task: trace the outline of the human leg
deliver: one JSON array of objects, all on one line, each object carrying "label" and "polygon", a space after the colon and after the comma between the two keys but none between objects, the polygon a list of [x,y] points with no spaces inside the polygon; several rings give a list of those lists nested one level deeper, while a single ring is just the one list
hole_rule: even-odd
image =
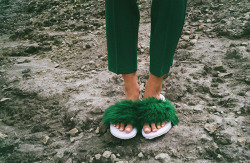
[{"label": "human leg", "polygon": [[[151,29],[150,52],[150,75],[145,87],[145,91],[144,98],[154,97],[159,99],[162,86],[163,76],[168,73],[173,61],[173,56],[183,27],[185,16],[186,4],[186,0],[153,0],[151,10]],[[157,124],[146,124],[142,127],[145,133],[150,133],[151,131],[155,132],[160,128],[165,126],[166,122],[164,122]]]},{"label": "human leg", "polygon": [[[136,69],[137,71],[137,47],[138,39],[139,17],[139,12],[137,4],[137,0],[105,0],[106,16],[106,31],[107,39],[108,61],[108,66],[109,70],[117,74],[122,74],[124,81],[124,87],[126,99],[135,100],[139,99],[139,86],[137,82]],[[131,124],[118,123],[113,125],[121,131],[125,131],[128,133],[132,131],[133,127]]]}]

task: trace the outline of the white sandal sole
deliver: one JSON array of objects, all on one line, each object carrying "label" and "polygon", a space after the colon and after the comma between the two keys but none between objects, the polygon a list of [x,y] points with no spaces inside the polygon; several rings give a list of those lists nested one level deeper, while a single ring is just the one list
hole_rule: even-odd
[{"label": "white sandal sole", "polygon": [[112,135],[120,139],[130,139],[136,136],[137,132],[137,129],[136,128],[132,128],[134,129],[129,133],[124,132],[126,131],[121,131],[115,127],[114,128],[113,124],[110,124],[110,131]]}]

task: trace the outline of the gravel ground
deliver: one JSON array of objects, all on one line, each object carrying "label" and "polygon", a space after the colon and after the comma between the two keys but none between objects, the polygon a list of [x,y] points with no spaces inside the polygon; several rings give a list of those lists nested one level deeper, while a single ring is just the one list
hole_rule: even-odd
[{"label": "gravel ground", "polygon": [[[250,162],[250,43],[250,13],[249,0],[188,0],[188,5],[185,25],[175,54],[173,67],[164,80],[162,93],[173,102],[176,107],[180,121],[179,125],[171,129],[169,133],[153,140],[146,140],[139,134],[131,140],[120,140],[113,137],[110,133],[108,127],[101,123],[103,113],[108,106],[124,98],[122,76],[107,71],[107,54],[106,45],[104,0],[65,0],[61,1],[37,0],[0,0],[0,162],[7,163],[53,162],[58,163],[82,163],[117,162],[121,163],[134,162],[190,162],[195,163],[222,162]],[[149,71],[150,6],[151,0],[138,0],[141,15],[139,35],[138,56],[138,77],[142,95]]]}]

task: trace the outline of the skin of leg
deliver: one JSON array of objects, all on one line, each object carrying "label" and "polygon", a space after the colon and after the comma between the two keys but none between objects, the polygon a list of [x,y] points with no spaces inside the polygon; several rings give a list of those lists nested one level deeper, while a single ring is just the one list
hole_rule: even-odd
[{"label": "skin of leg", "polygon": [[[145,88],[144,98],[154,97],[159,99],[160,97],[160,93],[162,89],[162,84],[164,76],[159,77],[152,74],[150,74],[147,82]],[[163,123],[156,124],[152,123],[149,125],[150,124],[145,124],[143,127],[144,132],[146,133],[150,133],[151,131],[155,132],[162,127],[164,127],[166,123],[167,122],[161,122]]]},{"label": "skin of leg", "polygon": [[[122,76],[124,80],[124,87],[126,99],[129,99],[133,101],[139,99],[139,90],[140,88],[137,79],[137,75],[135,71],[134,73],[128,74],[122,74]],[[130,133],[132,131],[133,127],[131,124],[126,124],[126,125],[122,123],[117,123],[119,124],[114,124],[115,127],[121,131],[124,131],[124,129],[126,133]]]}]

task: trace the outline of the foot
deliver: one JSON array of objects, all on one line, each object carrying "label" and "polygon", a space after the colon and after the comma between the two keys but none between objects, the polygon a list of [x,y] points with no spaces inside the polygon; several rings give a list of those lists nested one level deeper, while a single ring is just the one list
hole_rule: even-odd
[{"label": "foot", "polygon": [[[125,98],[134,101],[139,99],[139,89],[140,89],[139,85],[137,81],[137,77],[136,72],[134,73],[128,74],[124,74],[122,75],[124,80],[124,84]],[[130,133],[133,129],[133,128],[132,124],[128,124],[118,123],[113,125],[115,127],[121,131],[121,132],[124,131],[127,133]]]},{"label": "foot", "polygon": [[[160,93],[162,89],[162,85],[163,77],[165,76],[159,77],[158,77],[152,74],[150,74],[149,78],[146,84],[145,89],[144,98],[154,97],[158,99],[160,99]],[[143,130],[145,133],[156,132],[158,128],[159,129],[165,126],[167,122],[162,122],[158,124],[153,123],[149,124],[145,124],[143,127]]]},{"label": "foot", "polygon": [[167,122],[168,121],[160,123],[159,123],[156,125],[155,123],[151,123],[149,126],[149,124],[145,124],[143,127],[143,131],[146,133],[154,132],[158,131],[156,130],[159,129],[165,126]]}]

